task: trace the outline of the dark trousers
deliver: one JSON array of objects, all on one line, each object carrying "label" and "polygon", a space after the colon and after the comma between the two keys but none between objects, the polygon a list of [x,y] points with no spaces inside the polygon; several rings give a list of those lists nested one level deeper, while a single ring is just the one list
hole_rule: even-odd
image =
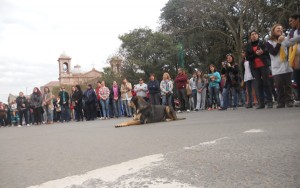
[{"label": "dark trousers", "polygon": [[253,105],[253,99],[252,90],[254,82],[254,80],[249,80],[245,82],[247,90],[247,93],[248,105],[251,106]]},{"label": "dark trousers", "polygon": [[77,121],[83,120],[83,114],[82,103],[77,103],[75,107],[74,106],[75,113],[75,117]]},{"label": "dark trousers", "polygon": [[42,116],[42,112],[41,114],[42,110],[42,107],[37,107],[33,109],[34,119],[35,123],[38,124],[42,122],[42,118],[41,120]]},{"label": "dark trousers", "polygon": [[214,100],[217,104],[218,107],[220,107],[220,104],[219,91],[220,90],[219,87],[217,87],[213,86],[215,87],[210,87],[208,88],[209,92],[209,107],[212,108],[213,100],[214,98]]},{"label": "dark trousers", "polygon": [[22,125],[23,119],[23,115],[25,119],[25,123],[28,124],[29,124],[28,119],[28,110],[26,109],[22,109],[24,110],[19,110],[20,125]]},{"label": "dark trousers", "polygon": [[95,116],[96,108],[95,103],[90,103],[92,104],[86,104],[86,119],[89,120],[95,120],[93,119],[97,116]]},{"label": "dark trousers", "polygon": [[186,110],[190,108],[189,105],[189,101],[187,95],[186,88],[180,88],[182,89],[178,89],[178,96],[179,100],[181,103],[181,110],[185,111]]},{"label": "dark trousers", "polygon": [[293,75],[294,73],[293,77],[294,75],[294,79],[297,85],[297,93],[298,99],[296,100],[300,100],[300,70],[298,70],[294,69]]},{"label": "dark trousers", "polygon": [[150,93],[149,96],[149,101],[151,105],[160,105],[160,93]]},{"label": "dark trousers", "polygon": [[62,106],[61,104],[61,122],[63,122],[65,120],[67,122],[71,121],[70,120],[70,109],[68,105],[63,104]]},{"label": "dark trousers", "polygon": [[254,69],[253,73],[255,78],[255,84],[256,92],[258,96],[258,98],[260,105],[263,105],[264,103],[264,97],[265,99],[264,91],[266,95],[267,102],[271,102],[273,101],[272,98],[271,88],[269,84],[269,68],[266,66],[262,67],[259,68],[255,69]]},{"label": "dark trousers", "polygon": [[292,73],[286,73],[284,74],[274,75],[273,77],[275,82],[275,86],[277,90],[277,100],[278,104],[284,105],[286,103],[293,102],[292,94],[292,90],[291,79]]}]

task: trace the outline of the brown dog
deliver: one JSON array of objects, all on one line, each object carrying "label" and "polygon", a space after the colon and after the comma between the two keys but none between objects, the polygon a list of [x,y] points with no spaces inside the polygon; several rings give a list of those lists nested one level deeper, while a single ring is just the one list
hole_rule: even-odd
[{"label": "brown dog", "polygon": [[176,116],[176,112],[174,110],[171,106],[159,105],[151,105],[146,102],[143,98],[138,96],[134,96],[131,100],[129,106],[135,108],[136,113],[133,119],[133,120],[121,123],[115,126],[116,128],[119,127],[129,126],[134,125],[138,125],[148,123],[160,122],[165,121],[182,120],[186,118],[179,118]]}]

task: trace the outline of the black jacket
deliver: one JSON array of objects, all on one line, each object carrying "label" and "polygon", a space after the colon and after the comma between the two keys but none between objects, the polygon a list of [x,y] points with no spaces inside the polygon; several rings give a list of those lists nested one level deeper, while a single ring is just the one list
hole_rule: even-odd
[{"label": "black jacket", "polygon": [[65,92],[65,98],[66,102],[65,100],[66,104],[65,105],[69,106],[69,96],[68,92],[64,91],[60,91],[59,94],[60,100],[59,104],[62,105],[63,105],[63,92]]},{"label": "black jacket", "polygon": [[[254,69],[254,62],[257,57],[261,59],[265,66],[270,66],[271,64],[271,60],[268,51],[266,49],[265,43],[263,41],[259,40],[258,41],[250,42],[247,44],[246,51],[246,58],[249,62],[250,67],[251,71],[251,73]],[[253,47],[255,46],[259,46],[257,47],[263,50],[263,54],[259,55],[258,55],[253,51]]]},{"label": "black jacket", "polygon": [[[83,94],[82,91],[77,90],[73,93],[71,101],[72,99],[73,103],[74,101],[76,106],[76,104],[83,104],[82,103]],[[76,102],[77,100],[77,103]]]},{"label": "black jacket", "polygon": [[[110,96],[109,97],[111,101],[113,100],[114,96],[113,87],[111,87],[110,90]],[[118,97],[120,100],[121,96],[121,91],[119,85],[118,87]]]},{"label": "black jacket", "polygon": [[29,104],[28,105],[28,101],[25,96],[21,97],[19,95],[16,99],[17,107],[18,110],[22,110],[27,108]]},{"label": "black jacket", "polygon": [[234,65],[228,66],[226,64],[226,66],[222,68],[221,73],[221,74],[225,74],[226,76],[226,82],[224,87],[227,88],[228,86],[232,87],[233,86],[238,86],[239,82],[240,82],[239,77],[239,68],[237,64],[232,64]]}]

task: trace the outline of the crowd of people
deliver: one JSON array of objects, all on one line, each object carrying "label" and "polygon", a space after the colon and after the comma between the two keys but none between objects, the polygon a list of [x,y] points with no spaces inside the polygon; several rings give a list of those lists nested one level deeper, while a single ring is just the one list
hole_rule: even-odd
[{"label": "crowd of people", "polygon": [[261,40],[257,31],[251,31],[249,35],[249,41],[242,52],[243,62],[236,62],[233,54],[227,54],[224,61],[219,64],[212,64],[208,66],[208,71],[197,69],[193,72],[190,79],[184,69],[179,68],[177,75],[173,80],[166,71],[159,80],[152,73],[147,84],[141,77],[133,86],[125,77],[121,84],[114,81],[111,86],[107,87],[105,81],[98,82],[95,90],[90,83],[86,90],[82,91],[79,85],[72,86],[72,90],[68,92],[64,87],[61,87],[58,96],[54,96],[46,86],[42,93],[37,86],[29,97],[25,97],[21,91],[15,101],[8,105],[0,102],[0,120],[2,126],[7,125],[27,126],[45,124],[52,124],[53,122],[86,121],[91,121],[96,119],[107,120],[111,118],[128,117],[132,117],[134,113],[134,109],[128,105],[133,96],[139,96],[143,98],[152,105],[167,105],[172,106],[179,113],[183,111],[188,112],[206,110],[210,111],[214,109],[224,111],[231,107],[234,111],[243,105],[246,109],[253,108],[256,104],[256,109],[273,108],[275,100],[277,104],[276,108],[299,107],[299,96],[300,91],[298,86],[293,95],[292,80],[299,86],[300,78],[300,14],[295,14],[290,17],[289,22],[292,29],[290,33],[285,37],[282,25],[275,23],[270,32],[270,38],[266,41]]}]

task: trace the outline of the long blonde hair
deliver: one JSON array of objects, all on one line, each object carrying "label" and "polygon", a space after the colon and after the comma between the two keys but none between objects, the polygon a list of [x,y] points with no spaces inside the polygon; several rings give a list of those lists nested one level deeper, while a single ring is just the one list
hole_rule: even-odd
[{"label": "long blonde hair", "polygon": [[165,72],[163,75],[163,79],[162,77],[163,80],[165,76],[168,80],[171,80],[171,78],[169,74],[170,73]]},{"label": "long blonde hair", "polygon": [[282,28],[282,25],[280,24],[276,24],[272,27],[271,31],[270,40],[274,41],[275,40],[279,37],[275,34],[275,31],[276,27],[281,26]]}]

